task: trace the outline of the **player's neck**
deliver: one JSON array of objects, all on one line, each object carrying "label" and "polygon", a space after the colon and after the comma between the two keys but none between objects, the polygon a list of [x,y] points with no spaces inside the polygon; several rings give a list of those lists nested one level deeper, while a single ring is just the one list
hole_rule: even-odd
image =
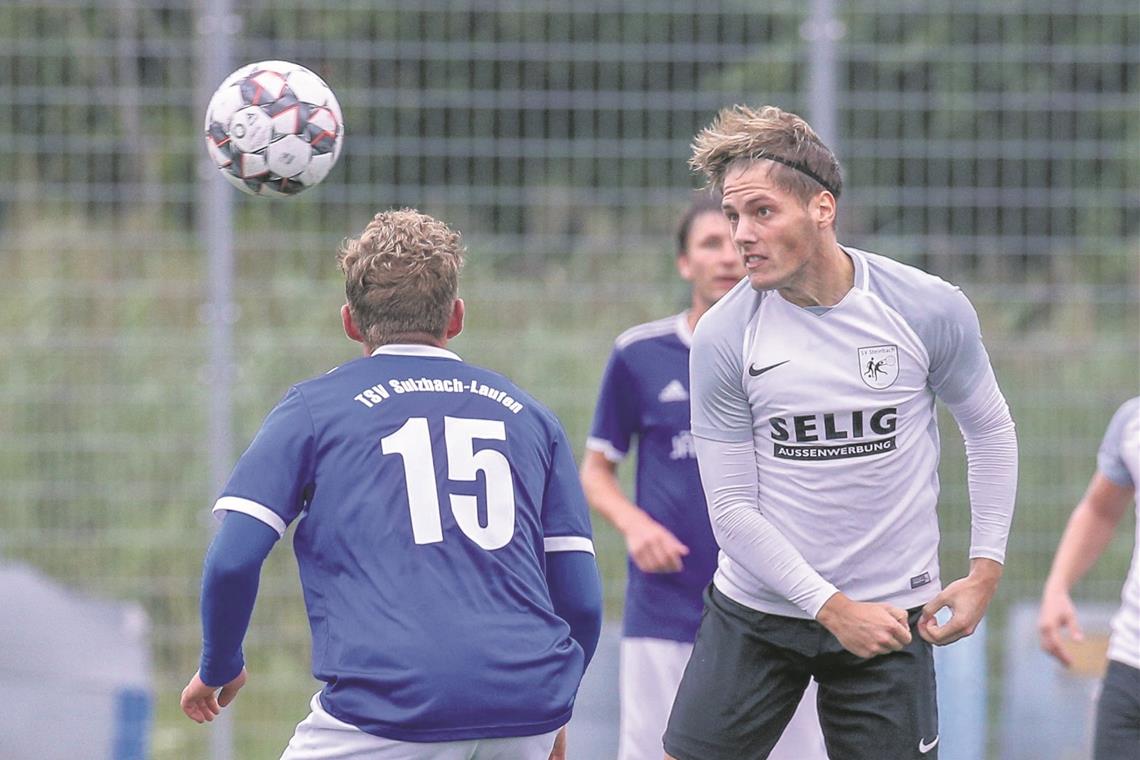
[{"label": "player's neck", "polygon": [[370,355],[382,346],[399,345],[422,345],[440,348],[446,348],[448,341],[444,338],[437,336],[433,336],[427,333],[416,332],[397,335],[381,344],[374,346],[365,345],[365,355]]},{"label": "player's neck", "polygon": [[831,241],[807,262],[794,282],[778,290],[785,300],[802,307],[823,306],[831,307],[839,303],[854,285],[854,262],[835,241]]}]

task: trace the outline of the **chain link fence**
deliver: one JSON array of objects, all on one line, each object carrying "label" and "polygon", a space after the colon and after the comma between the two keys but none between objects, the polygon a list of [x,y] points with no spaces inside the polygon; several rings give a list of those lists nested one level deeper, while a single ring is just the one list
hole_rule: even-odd
[{"label": "chain link fence", "polygon": [[[174,0],[13,0],[0,8],[0,560],[26,563],[83,592],[141,603],[151,618],[157,694],[153,757],[207,757],[205,733],[179,715],[176,694],[196,666],[198,586],[214,488],[210,410],[220,370],[211,360],[211,320],[225,320],[233,334],[232,459],[291,382],[326,370],[356,354],[339,332],[335,246],[382,208],[409,204],[461,228],[472,253],[463,288],[470,310],[468,330],[453,345],[463,357],[504,372],[556,409],[576,442],[584,442],[599,377],[612,340],[624,327],[682,309],[686,294],[673,269],[671,226],[696,180],[685,167],[690,139],[723,105],[773,103],[808,116],[831,139],[846,169],[840,240],[926,268],[961,285],[979,309],[988,346],[1019,426],[1023,474],[1005,581],[990,620],[997,641],[1011,602],[1037,596],[1065,520],[1093,470],[1096,445],[1113,409],[1140,387],[1140,9],[1133,0],[923,3],[879,0],[830,7],[826,2],[523,0],[233,0],[220,16]],[[340,163],[323,185],[289,201],[244,198],[226,188],[233,228],[233,304],[211,294],[203,183],[213,180],[200,135],[209,71],[272,58],[297,61],[319,73],[338,94],[348,134]],[[255,677],[240,703],[233,742],[237,758],[274,757],[307,707],[308,634],[291,551],[278,548],[268,562],[246,652]],[[945,420],[942,515],[945,575],[964,572],[968,530],[963,454],[951,421]],[[1129,524],[1081,589],[1084,599],[1116,600],[1131,548]],[[624,562],[622,541],[598,525],[610,610],[619,610]]]}]

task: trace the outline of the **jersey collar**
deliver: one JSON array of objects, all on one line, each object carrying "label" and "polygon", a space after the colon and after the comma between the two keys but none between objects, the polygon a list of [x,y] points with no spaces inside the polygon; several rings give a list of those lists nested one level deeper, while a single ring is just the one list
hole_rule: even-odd
[{"label": "jersey collar", "polygon": [[854,266],[853,289],[867,290],[869,285],[869,274],[867,264],[862,252],[858,249],[848,247],[840,246],[843,251],[850,257]]},{"label": "jersey collar", "polygon": [[688,323],[688,310],[682,312],[675,317],[675,331],[678,338],[685,346],[691,348],[692,342],[693,332]]},{"label": "jersey collar", "polygon": [[421,344],[387,344],[376,348],[370,356],[385,355],[392,355],[441,358],[462,361],[461,357],[449,350],[439,347]]},{"label": "jersey collar", "polygon": [[840,248],[851,260],[854,268],[852,288],[835,304],[830,306],[813,306],[801,307],[789,301],[777,290],[773,291],[780,301],[793,308],[803,310],[816,316],[821,317],[840,307],[851,297],[853,292],[869,290],[869,270],[863,252],[850,247],[840,246]]}]

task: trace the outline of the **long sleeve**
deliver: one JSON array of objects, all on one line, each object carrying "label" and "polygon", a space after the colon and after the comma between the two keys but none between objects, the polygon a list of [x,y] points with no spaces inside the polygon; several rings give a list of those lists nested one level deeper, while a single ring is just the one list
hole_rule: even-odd
[{"label": "long sleeve", "polygon": [[1014,510],[1018,472],[1018,444],[1013,420],[991,370],[972,395],[962,401],[947,405],[963,433],[967,457],[968,486],[971,506],[971,537],[970,558],[988,558],[1003,563]]},{"label": "long sleeve", "polygon": [[551,599],[555,613],[569,624],[571,637],[583,648],[586,666],[591,660],[599,640],[603,611],[601,582],[594,555],[590,553],[579,551],[559,551],[546,553],[546,573]]},{"label": "long sleeve", "polygon": [[762,513],[757,505],[757,475],[753,442],[724,442],[695,436],[697,456],[714,534],[722,550],[751,574],[814,618],[825,602],[837,592],[837,588],[819,575],[795,548]]},{"label": "long sleeve", "polygon": [[244,664],[241,645],[250,621],[258,588],[261,566],[278,537],[273,529],[259,520],[242,513],[228,512],[207,552],[203,572],[201,607],[203,626],[203,643],[199,674],[204,683],[211,686],[223,686],[239,674]]}]

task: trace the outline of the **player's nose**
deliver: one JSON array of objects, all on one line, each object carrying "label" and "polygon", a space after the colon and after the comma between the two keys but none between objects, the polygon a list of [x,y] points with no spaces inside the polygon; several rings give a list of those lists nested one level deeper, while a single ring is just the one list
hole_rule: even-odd
[{"label": "player's nose", "polygon": [[742,215],[737,221],[732,233],[733,242],[738,249],[744,244],[756,241],[756,229],[754,224],[748,219],[747,215]]}]

